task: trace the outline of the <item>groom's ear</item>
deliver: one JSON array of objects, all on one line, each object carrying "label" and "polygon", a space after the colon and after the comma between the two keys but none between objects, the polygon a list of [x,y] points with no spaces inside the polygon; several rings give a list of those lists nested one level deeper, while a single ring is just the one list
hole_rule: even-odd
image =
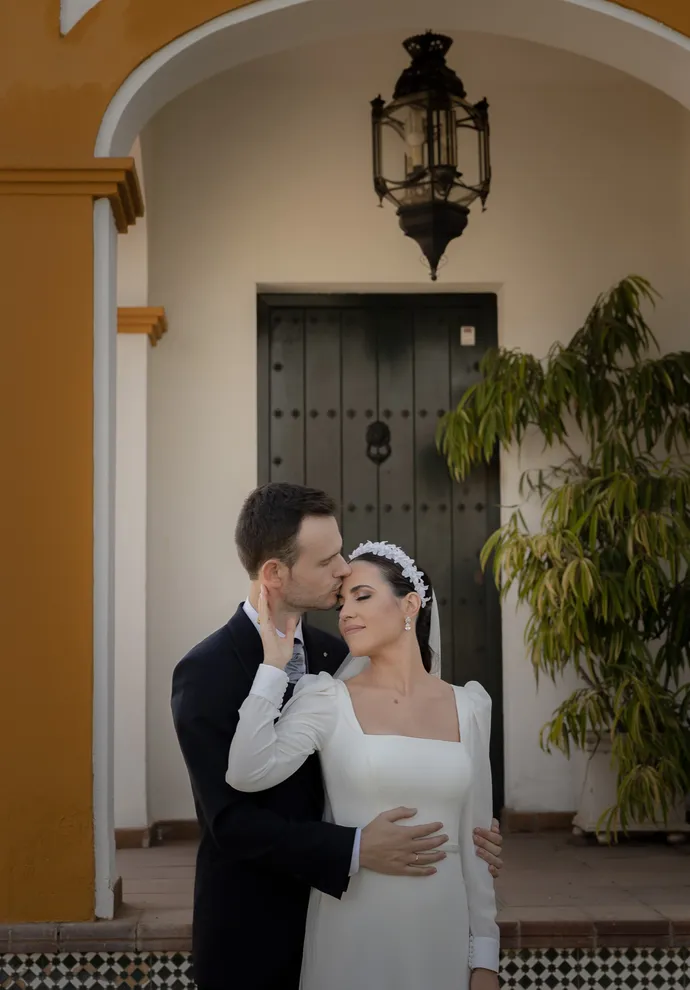
[{"label": "groom's ear", "polygon": [[276,559],[268,559],[261,567],[259,571],[259,580],[270,589],[275,590],[282,587],[282,577],[281,573],[283,565]]}]

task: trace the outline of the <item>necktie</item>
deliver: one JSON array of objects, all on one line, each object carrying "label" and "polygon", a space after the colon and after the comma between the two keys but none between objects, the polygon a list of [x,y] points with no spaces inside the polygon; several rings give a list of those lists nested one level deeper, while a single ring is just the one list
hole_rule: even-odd
[{"label": "necktie", "polygon": [[295,640],[294,644],[292,657],[285,668],[290,684],[296,684],[299,680],[306,672],[306,658],[303,644],[299,640]]}]

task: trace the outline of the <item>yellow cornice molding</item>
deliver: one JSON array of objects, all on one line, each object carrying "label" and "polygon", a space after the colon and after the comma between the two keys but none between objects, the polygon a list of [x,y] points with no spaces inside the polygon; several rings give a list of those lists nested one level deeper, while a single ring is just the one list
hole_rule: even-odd
[{"label": "yellow cornice molding", "polygon": [[144,204],[133,158],[95,158],[89,164],[71,167],[39,168],[7,167],[0,168],[0,195],[81,195],[90,196],[94,199],[107,198],[110,202],[118,233],[126,233],[129,227],[144,215]]},{"label": "yellow cornice molding", "polygon": [[142,334],[148,335],[151,346],[155,346],[168,329],[167,320],[164,307],[149,306],[145,307],[119,307],[117,313],[117,328],[119,333]]}]

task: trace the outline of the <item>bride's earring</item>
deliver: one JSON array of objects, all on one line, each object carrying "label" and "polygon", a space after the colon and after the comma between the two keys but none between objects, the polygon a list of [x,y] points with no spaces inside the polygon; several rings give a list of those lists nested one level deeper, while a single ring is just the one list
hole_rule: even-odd
[{"label": "bride's earring", "polygon": [[409,632],[411,629],[411,620],[409,616],[406,616],[405,621],[405,626],[404,624],[405,631]]}]

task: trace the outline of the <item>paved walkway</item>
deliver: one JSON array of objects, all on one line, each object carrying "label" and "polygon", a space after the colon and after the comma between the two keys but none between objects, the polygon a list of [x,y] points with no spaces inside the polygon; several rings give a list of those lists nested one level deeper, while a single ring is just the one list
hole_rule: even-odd
[{"label": "paved walkway", "polygon": [[[671,847],[654,842],[627,844],[612,848],[574,844],[570,834],[508,835],[505,845],[506,870],[497,884],[503,949],[597,949],[634,948],[657,949],[690,947],[690,845]],[[191,915],[195,851],[195,843],[187,842],[118,852],[118,867],[123,880],[124,905],[115,920],[83,923],[0,926],[0,953],[76,953],[187,952],[191,946]]]},{"label": "paved walkway", "polygon": [[[584,948],[624,946],[690,946],[690,844],[674,847],[647,841],[605,849],[596,845],[576,845],[568,833],[509,835],[505,842],[506,869],[497,884],[503,948]],[[135,927],[138,948],[154,950],[187,950],[190,944],[195,843],[182,843],[139,850],[119,850],[117,863],[123,879],[124,907],[119,921]]]}]

